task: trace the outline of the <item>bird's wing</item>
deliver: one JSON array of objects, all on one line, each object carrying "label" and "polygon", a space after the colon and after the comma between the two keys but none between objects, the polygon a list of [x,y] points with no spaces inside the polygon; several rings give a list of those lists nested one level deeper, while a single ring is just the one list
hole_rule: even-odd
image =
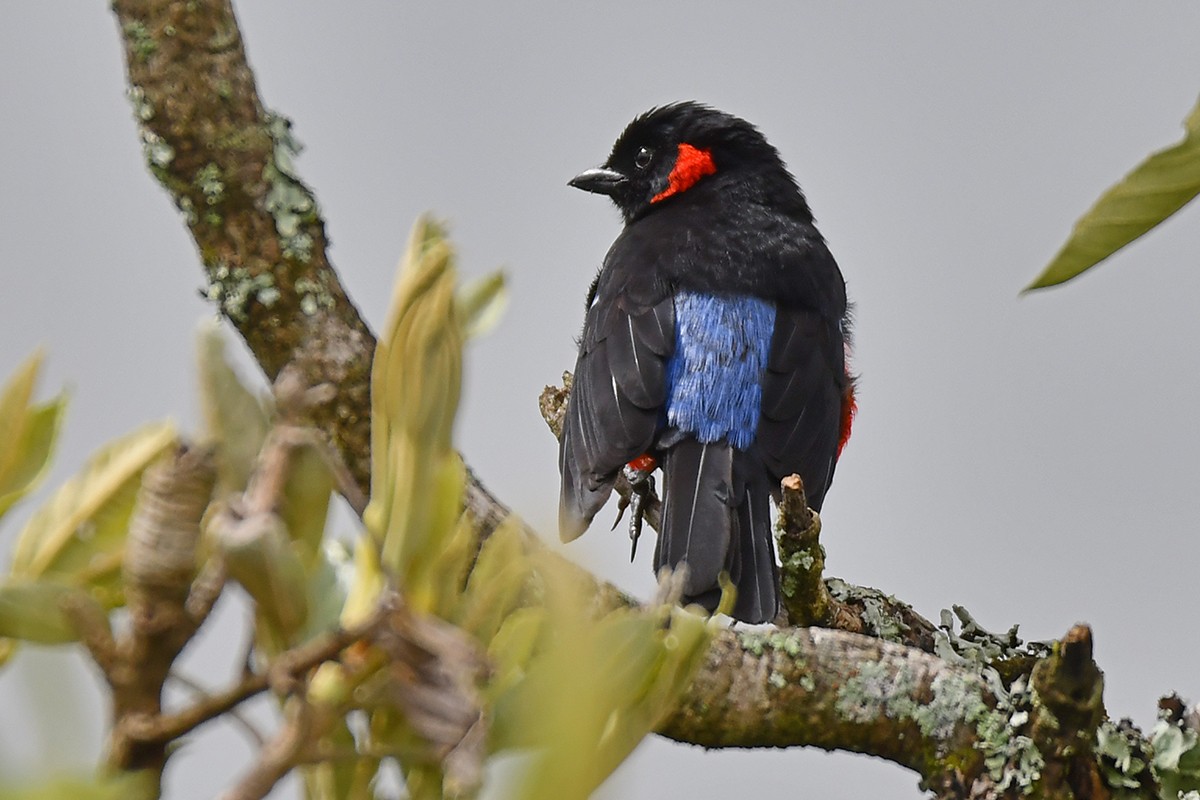
[{"label": "bird's wing", "polygon": [[560,536],[566,541],[579,537],[608,498],[619,470],[629,461],[646,452],[652,444],[666,397],[666,362],[674,347],[674,302],[669,296],[652,303],[635,302],[626,295],[609,295],[602,285],[588,310],[563,427],[559,464],[562,479],[560,501]]},{"label": "bird's wing", "polygon": [[773,339],[762,386],[762,409],[757,441],[773,483],[773,493],[779,493],[778,481],[795,472],[802,478],[810,507],[819,510],[833,476],[841,427],[842,404],[848,381],[845,370],[844,337],[840,323],[810,308],[779,308],[777,312]]}]

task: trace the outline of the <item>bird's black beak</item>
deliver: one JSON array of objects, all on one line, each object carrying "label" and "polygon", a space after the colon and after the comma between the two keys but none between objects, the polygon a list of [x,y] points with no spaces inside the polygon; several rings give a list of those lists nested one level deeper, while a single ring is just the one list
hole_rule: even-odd
[{"label": "bird's black beak", "polygon": [[611,196],[628,180],[625,175],[611,169],[601,167],[584,171],[568,182],[570,186],[590,192]]}]

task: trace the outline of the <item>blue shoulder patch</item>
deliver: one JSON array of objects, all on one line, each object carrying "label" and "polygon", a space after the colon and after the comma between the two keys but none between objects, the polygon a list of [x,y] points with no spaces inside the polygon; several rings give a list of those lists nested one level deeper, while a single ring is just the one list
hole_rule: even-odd
[{"label": "blue shoulder patch", "polygon": [[775,310],[773,305],[761,299],[743,296],[722,297],[682,291],[675,296],[675,350],[667,365],[668,396],[666,410],[668,424],[696,436],[700,442],[707,443],[725,439],[738,449],[745,449],[753,442],[761,411],[761,383],[774,330]]}]

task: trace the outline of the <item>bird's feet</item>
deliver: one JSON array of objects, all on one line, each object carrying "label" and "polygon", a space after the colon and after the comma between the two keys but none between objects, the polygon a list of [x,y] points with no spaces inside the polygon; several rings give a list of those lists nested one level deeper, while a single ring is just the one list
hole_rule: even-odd
[{"label": "bird's feet", "polygon": [[623,474],[631,489],[628,497],[622,496],[618,503],[618,513],[611,529],[615,530],[623,517],[626,508],[630,508],[629,536],[631,540],[631,561],[635,558],[638,541],[641,533],[648,502],[654,497],[655,487],[653,475],[654,462],[650,460],[649,468],[645,468],[639,459],[623,467]]}]

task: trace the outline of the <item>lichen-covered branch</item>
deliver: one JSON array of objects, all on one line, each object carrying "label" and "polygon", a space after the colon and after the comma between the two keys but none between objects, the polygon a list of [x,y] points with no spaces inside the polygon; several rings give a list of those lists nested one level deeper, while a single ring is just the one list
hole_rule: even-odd
[{"label": "lichen-covered branch", "polygon": [[993,709],[996,701],[979,674],[952,666],[922,651],[864,636],[815,628],[796,628],[761,632],[725,631],[712,646],[707,663],[676,713],[659,730],[665,736],[710,747],[749,747],[809,745],[830,749],[847,749],[883,757],[930,776],[952,763],[962,776],[979,770],[982,759],[974,726]]},{"label": "lichen-covered branch", "polygon": [[[1099,673],[1091,659],[1090,633],[1075,629],[1032,669],[1041,652],[1017,651],[1014,642],[985,632],[962,612],[963,632],[955,634],[948,619],[938,628],[886,594],[822,576],[816,516],[805,516],[802,494],[785,503],[783,558],[791,619],[828,628],[784,628],[763,632],[726,631],[718,636],[678,709],[661,727],[662,735],[711,747],[814,746],[875,754],[915,770],[939,797],[997,797],[1031,792],[1045,797],[1108,797],[1118,784],[1126,797],[1156,797],[1160,773],[1129,752],[1154,753],[1147,737],[1104,721]],[[241,334],[271,380],[284,376],[304,389],[327,387],[308,411],[308,422],[326,434],[361,490],[369,488],[369,381],[374,341],[331,266],[318,203],[291,163],[297,149],[287,119],[268,111],[259,97],[230,0],[113,0],[127,59],[130,96],[149,168],[181,213],[195,242],[207,281],[207,295]],[[155,698],[171,661],[220,590],[222,575],[200,576],[173,602],[184,625],[144,642],[164,653],[162,674],[137,687],[122,673],[125,645],[81,608],[71,610],[118,695],[130,687],[123,708],[144,711],[161,725],[114,731],[112,763],[122,768],[161,765],[165,741],[265,687],[261,677],[177,717],[160,717]],[[307,709],[298,706],[254,774],[248,774],[232,797],[260,797],[302,754]],[[481,541],[508,515],[508,509],[469,473],[465,505]],[[1196,733],[1181,714],[1161,736],[1174,737],[1176,762],[1196,745]],[[552,426],[564,410],[567,389],[543,395],[543,413]],[[597,581],[600,604],[628,602],[619,592]],[[646,521],[656,524],[652,503]]]},{"label": "lichen-covered branch", "polygon": [[113,4],[124,43],[130,96],[150,172],[169,193],[195,241],[207,280],[207,294],[245,339],[270,380],[286,368],[299,372],[306,386],[333,384],[339,390],[312,410],[313,425],[329,434],[364,491],[368,485],[369,462],[368,379],[374,340],[331,269],[323,220],[312,192],[297,176],[292,161],[298,147],[286,119],[267,110],[259,97],[230,0],[115,0]]}]

